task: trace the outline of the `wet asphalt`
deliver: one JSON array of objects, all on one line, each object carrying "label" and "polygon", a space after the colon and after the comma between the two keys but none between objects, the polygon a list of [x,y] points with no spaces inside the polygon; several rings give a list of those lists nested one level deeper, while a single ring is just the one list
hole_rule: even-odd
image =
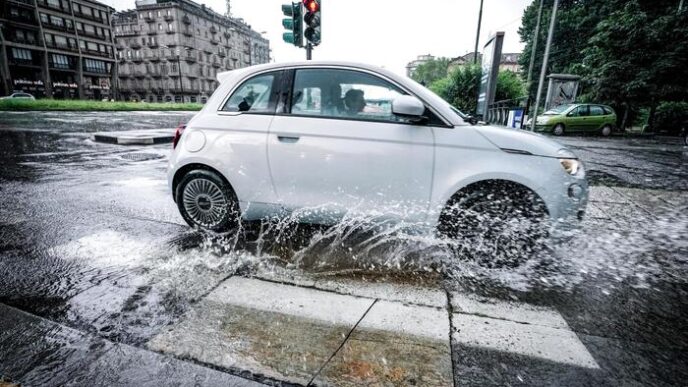
[{"label": "wet asphalt", "polygon": [[[410,283],[435,286],[448,294],[464,294],[549,308],[558,313],[599,366],[593,369],[472,344],[451,337],[454,385],[563,385],[660,386],[683,385],[688,378],[688,177],[688,149],[676,138],[626,138],[568,137],[559,139],[583,158],[594,190],[583,230],[574,240],[551,247],[551,256],[517,269],[488,270],[470,265],[453,265],[448,273],[407,262],[438,254],[433,242],[393,244],[391,248],[360,254],[354,247],[332,249],[319,226],[299,225],[285,237],[262,224],[248,224],[243,235],[229,241],[197,233],[185,226],[166,188],[165,171],[170,145],[129,146],[95,143],[89,138],[93,132],[138,129],[172,128],[192,115],[185,113],[0,113],[0,380],[30,385],[250,385],[255,382],[278,384],[284,380],[240,369],[232,369],[153,349],[148,345],[160,332],[178,323],[226,279],[287,271],[294,277],[356,278],[375,283]],[[518,327],[505,333],[515,341],[520,340]],[[459,322],[451,322],[451,331],[461,330]]]}]

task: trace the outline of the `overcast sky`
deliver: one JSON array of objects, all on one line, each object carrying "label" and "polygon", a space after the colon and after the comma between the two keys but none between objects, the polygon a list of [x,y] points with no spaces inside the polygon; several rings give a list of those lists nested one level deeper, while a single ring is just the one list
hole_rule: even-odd
[{"label": "overcast sky", "polygon": [[[322,17],[322,44],[314,50],[313,59],[358,61],[382,66],[404,75],[406,64],[421,54],[454,57],[473,51],[474,46],[480,0],[323,0]],[[282,41],[281,5],[290,0],[232,0],[232,16],[242,18],[257,31],[265,32],[271,46],[273,58],[279,62],[305,59],[305,50],[296,48]],[[481,46],[492,32],[505,31],[505,42],[503,52],[521,52],[523,47],[517,33],[523,11],[533,0],[484,0],[483,23],[481,31]],[[134,8],[134,0],[100,0],[119,10]],[[225,13],[225,0],[200,1],[220,13]]]}]

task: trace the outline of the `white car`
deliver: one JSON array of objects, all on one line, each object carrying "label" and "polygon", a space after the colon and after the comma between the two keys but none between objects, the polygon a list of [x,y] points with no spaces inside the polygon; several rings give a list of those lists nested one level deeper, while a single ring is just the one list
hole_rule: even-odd
[{"label": "white car", "polygon": [[[399,221],[436,229],[442,235],[486,246],[498,245],[489,254],[522,248],[524,240],[546,229],[541,223],[550,218],[573,224],[582,216],[587,201],[588,187],[583,166],[574,154],[563,146],[543,136],[520,130],[471,125],[468,118],[432,92],[412,80],[377,67],[355,63],[310,61],[297,63],[260,65],[218,74],[220,85],[201,111],[177,130],[168,170],[169,186],[183,218],[191,226],[220,232],[232,229],[241,218],[247,220],[297,214],[300,221],[330,224],[347,215]],[[529,227],[507,241],[504,225],[513,224],[523,220]]]},{"label": "white car", "polygon": [[9,96],[1,97],[0,100],[14,99],[18,99],[35,100],[34,96],[30,94],[21,92],[17,92],[10,95]]}]

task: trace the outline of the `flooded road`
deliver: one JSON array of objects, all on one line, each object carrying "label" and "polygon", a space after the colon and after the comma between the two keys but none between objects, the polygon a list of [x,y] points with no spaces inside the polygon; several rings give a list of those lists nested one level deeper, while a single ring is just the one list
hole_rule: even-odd
[{"label": "flooded road", "polygon": [[688,377],[688,326],[688,150],[670,139],[603,139],[595,137],[566,137],[561,139],[583,158],[591,178],[591,202],[581,229],[520,267],[492,269],[457,258],[443,240],[401,228],[377,230],[367,219],[350,219],[332,228],[281,221],[246,223],[242,233],[222,236],[201,234],[187,228],[167,190],[165,171],[170,145],[128,146],[94,143],[89,136],[95,131],[170,128],[191,116],[186,113],[0,113],[0,379],[30,385],[213,385],[269,383],[328,385],[640,385],[657,386],[682,385]]}]

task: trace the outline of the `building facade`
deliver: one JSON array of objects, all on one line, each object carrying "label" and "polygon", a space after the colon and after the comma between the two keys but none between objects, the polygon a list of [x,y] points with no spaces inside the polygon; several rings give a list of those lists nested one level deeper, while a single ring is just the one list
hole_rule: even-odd
[{"label": "building facade", "polygon": [[190,0],[138,0],[135,9],[114,14],[113,22],[118,64],[118,89],[122,98],[126,100],[156,102],[205,102],[218,85],[217,73],[247,66],[269,62],[269,42],[240,19],[228,18]]},{"label": "building facade", "polygon": [[436,59],[433,55],[427,54],[425,55],[420,55],[414,60],[408,63],[406,67],[406,73],[407,77],[411,77],[418,67],[423,64]]},{"label": "building facade", "polygon": [[[519,61],[520,53],[502,53],[499,65],[499,71],[511,71],[517,73],[521,72],[521,67],[518,62]],[[469,65],[474,63],[475,54],[472,52],[452,59],[449,64],[449,71],[465,65]],[[477,62],[481,64],[482,58],[482,54],[478,52],[478,58]]]},{"label": "building facade", "polygon": [[115,98],[112,85],[115,80],[114,38],[111,28],[111,19],[115,9],[93,0],[1,0],[0,5],[0,92],[6,95],[16,91],[27,92],[37,97],[60,98],[97,99]]}]

